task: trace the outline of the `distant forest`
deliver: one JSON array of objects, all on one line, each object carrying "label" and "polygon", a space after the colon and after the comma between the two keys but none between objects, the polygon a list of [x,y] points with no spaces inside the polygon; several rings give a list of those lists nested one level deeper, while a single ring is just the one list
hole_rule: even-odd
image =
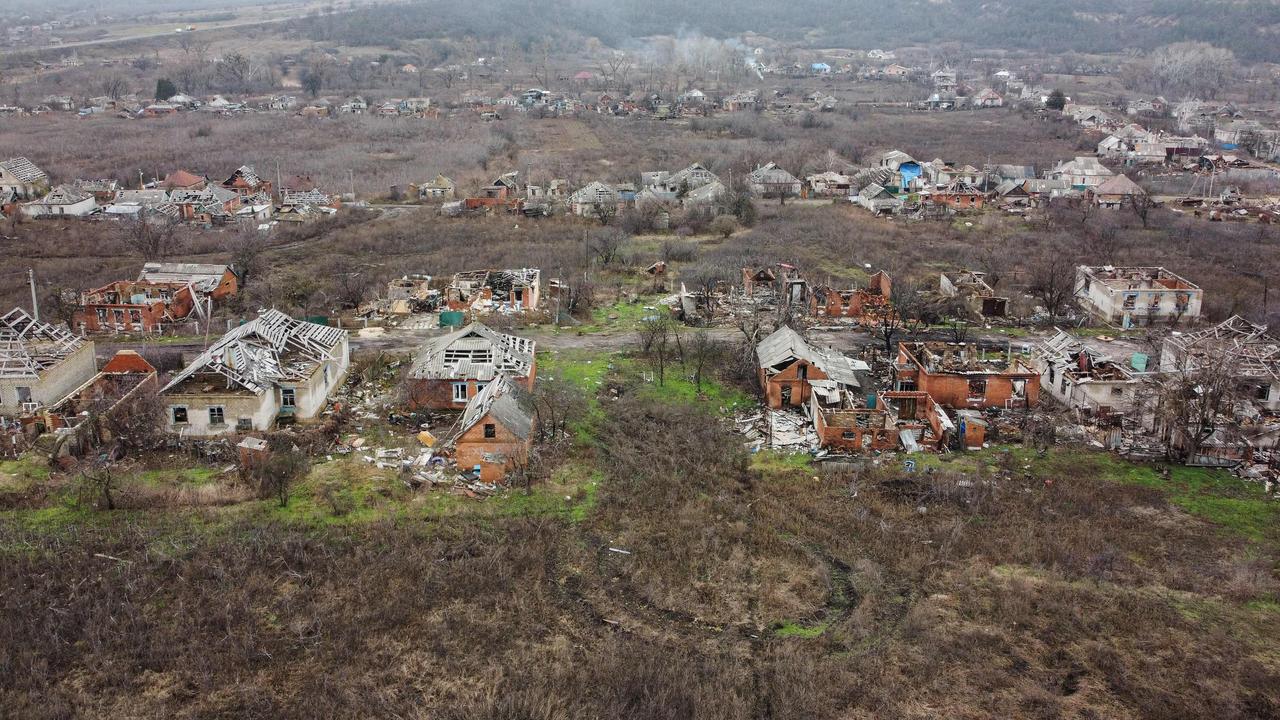
[{"label": "distant forest", "polygon": [[1242,60],[1280,62],[1280,0],[899,0],[893,3],[882,0],[730,0],[694,3],[683,0],[492,0],[482,6],[447,0],[440,2],[386,5],[302,21],[299,28],[311,39],[382,46],[390,40],[443,37],[509,40],[529,48],[547,38],[565,40],[569,34],[597,38],[607,46],[622,47],[637,37],[695,32],[722,38],[752,32],[813,47],[892,47],[960,42],[970,47],[1107,53],[1150,48],[1186,40],[1205,41],[1231,50]]}]

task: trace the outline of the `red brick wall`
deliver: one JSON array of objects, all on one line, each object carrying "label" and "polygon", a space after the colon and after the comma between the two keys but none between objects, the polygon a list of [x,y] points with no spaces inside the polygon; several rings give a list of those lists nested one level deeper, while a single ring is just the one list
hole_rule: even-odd
[{"label": "red brick wall", "polygon": [[[455,441],[455,461],[460,471],[468,471],[477,465],[481,468],[481,480],[492,483],[502,481],[507,474],[526,461],[532,442],[532,432],[527,440],[521,440],[500,424],[493,421],[489,416],[484,417]],[[488,439],[484,437],[484,426],[491,423],[495,425],[496,437]],[[485,460],[485,455],[502,455],[506,460],[502,463],[490,462]]]},{"label": "red brick wall", "polygon": [[[791,387],[791,398],[788,407],[797,407],[807,403],[811,394],[811,387],[808,380],[824,380],[829,378],[821,370],[803,361],[798,361],[771,377],[767,377],[764,368],[759,369],[759,380],[765,394],[766,405],[774,410],[783,408],[782,393],[783,387]],[[799,369],[802,365],[807,368],[807,381],[799,378]]]}]

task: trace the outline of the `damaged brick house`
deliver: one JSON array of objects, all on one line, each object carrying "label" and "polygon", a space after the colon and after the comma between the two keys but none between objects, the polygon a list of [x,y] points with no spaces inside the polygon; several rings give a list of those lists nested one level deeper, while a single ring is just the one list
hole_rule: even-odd
[{"label": "damaged brick house", "polygon": [[230,331],[192,361],[161,390],[161,399],[166,408],[165,430],[182,436],[207,437],[239,432],[271,430],[278,422],[308,421],[318,417],[330,393],[344,379],[350,363],[349,340],[347,331],[293,319],[277,310],[267,310],[257,318]]},{"label": "damaged brick house", "polygon": [[536,343],[532,340],[497,332],[480,323],[473,323],[461,329],[432,339],[419,349],[408,373],[406,392],[408,405],[413,408],[445,410],[462,408],[489,384],[502,375],[531,392],[536,378]]},{"label": "damaged brick house", "polygon": [[527,466],[536,426],[536,418],[528,392],[522,385],[500,374],[467,402],[459,424],[450,439],[454,449],[454,458],[459,471],[471,472],[483,482],[495,483]]},{"label": "damaged brick house", "polygon": [[252,167],[246,165],[239,168],[221,184],[222,188],[235,192],[243,198],[247,198],[260,193],[270,195],[273,191],[273,184],[259,176]]},{"label": "damaged brick house", "polygon": [[857,391],[863,386],[859,375],[870,371],[866,363],[846,357],[832,350],[823,350],[812,347],[795,330],[783,325],[757,345],[756,351],[758,366],[758,380],[768,408],[804,407],[809,403],[815,384],[819,384],[827,395],[837,391]]},{"label": "damaged brick house", "polygon": [[1077,268],[1074,293],[1077,303],[1098,321],[1126,328],[1159,324],[1175,324],[1185,321],[1190,322],[1199,318],[1201,310],[1202,290],[1182,277],[1162,267],[1097,267],[1081,266]]},{"label": "damaged brick house", "polygon": [[8,425],[8,421],[31,416],[42,408],[57,404],[93,377],[96,372],[94,344],[69,332],[66,328],[40,322],[18,307],[0,318],[0,426]]},{"label": "damaged brick house", "polygon": [[80,297],[80,306],[73,319],[73,325],[87,332],[156,332],[165,325],[181,321],[200,309],[190,284],[178,282],[119,281],[85,293]]},{"label": "damaged brick house", "polygon": [[938,450],[947,446],[956,428],[945,412],[927,393],[890,391],[877,394],[865,400],[852,393],[815,386],[810,405],[810,412],[821,447],[840,452],[888,451],[902,449],[908,452],[916,452],[925,449]]},{"label": "damaged brick house", "polygon": [[107,430],[93,420],[121,412],[130,401],[158,391],[157,370],[134,350],[120,350],[95,376],[41,416],[47,430],[68,428],[59,435],[57,446],[51,454],[57,456],[68,454],[82,455],[92,447],[111,440]]},{"label": "damaged brick house", "polygon": [[982,318],[1007,317],[1009,298],[996,295],[994,290],[986,281],[986,274],[978,271],[964,270],[958,272],[940,274],[939,291],[945,297],[958,298],[973,315]]},{"label": "damaged brick house", "polygon": [[901,391],[919,391],[927,393],[943,407],[956,409],[1025,408],[1037,406],[1040,394],[1040,374],[1020,357],[1014,357],[1010,349],[990,350],[971,344],[936,342],[900,342],[898,355],[894,367],[895,389]]},{"label": "damaged brick house", "polygon": [[815,289],[810,296],[810,313],[818,317],[859,319],[881,312],[890,306],[890,299],[892,292],[892,280],[886,272],[878,271],[869,278],[867,287],[847,290],[837,290],[828,286],[822,286]]},{"label": "damaged brick house", "polygon": [[229,265],[188,263],[149,262],[144,264],[138,278],[138,282],[163,283],[178,283],[191,286],[198,301],[207,298],[218,301],[238,293],[238,277]]},{"label": "damaged brick house", "polygon": [[540,270],[527,268],[520,269],[467,271],[455,274],[445,294],[445,299],[450,309],[457,310],[471,309],[481,311],[518,312],[537,309],[540,302]]}]

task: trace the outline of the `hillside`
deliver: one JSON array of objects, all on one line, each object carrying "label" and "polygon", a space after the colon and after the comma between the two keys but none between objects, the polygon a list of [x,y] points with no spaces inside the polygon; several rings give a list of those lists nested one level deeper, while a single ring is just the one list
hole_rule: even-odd
[{"label": "hillside", "polygon": [[[580,0],[544,5],[522,0],[496,0],[483,15],[464,4],[434,2],[363,9],[348,15],[309,19],[300,26],[309,37],[376,46],[389,38],[450,37],[507,37],[526,45],[567,33],[596,38],[617,48],[639,37],[695,32],[718,37],[731,37],[750,32],[818,47],[845,46],[868,48],[962,43],[971,47],[1060,52],[1120,52],[1131,48],[1148,49],[1183,40],[1207,41],[1233,50],[1243,60],[1280,61],[1280,46],[1273,37],[1280,24],[1280,5],[1274,0],[1131,0],[1127,2],[1032,0],[907,0],[893,4],[863,0],[803,0],[795,4],[755,0],[689,4],[678,0],[623,0],[614,3]],[[509,17],[523,18],[517,26],[496,19]]]}]

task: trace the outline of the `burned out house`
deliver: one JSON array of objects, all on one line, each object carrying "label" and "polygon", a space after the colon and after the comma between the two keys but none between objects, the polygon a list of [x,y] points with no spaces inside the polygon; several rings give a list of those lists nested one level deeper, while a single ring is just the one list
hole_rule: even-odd
[{"label": "burned out house", "polygon": [[540,302],[540,270],[527,268],[517,269],[467,271],[455,274],[445,293],[445,299],[450,309],[459,310],[469,309],[481,313],[494,312],[515,313],[536,310]]},{"label": "burned out house", "polygon": [[461,329],[431,339],[417,351],[407,379],[408,404],[415,408],[445,410],[462,408],[500,375],[531,391],[536,377],[536,343],[532,340],[498,332],[480,323],[473,323]]},{"label": "burned out house", "polygon": [[71,333],[65,328],[38,321],[19,307],[0,317],[0,425],[6,425],[19,418],[32,416],[41,409],[57,404],[95,375],[96,365],[93,343]]},{"label": "burned out house", "polygon": [[118,281],[82,294],[72,325],[88,332],[157,332],[167,325],[182,321],[202,310],[189,283],[175,282]]},{"label": "burned out house", "polygon": [[846,392],[824,394],[821,388],[816,388],[811,398],[810,412],[821,448],[839,452],[858,452],[902,450],[909,452],[943,449],[949,443],[955,428],[945,412],[927,393],[890,391],[867,396]]},{"label": "burned out house", "polygon": [[420,274],[410,274],[391,280],[387,288],[387,313],[402,315],[434,311],[440,307],[442,292],[431,288],[432,276]]},{"label": "burned out house", "polygon": [[824,395],[842,392],[857,392],[863,386],[863,378],[870,368],[863,362],[849,358],[835,351],[815,348],[790,327],[782,326],[758,344],[756,351],[759,383],[764,392],[766,404],[770,409],[807,406],[816,388],[821,388]]},{"label": "burned out house", "polygon": [[267,310],[253,320],[230,331],[192,361],[161,390],[161,399],[166,408],[165,430],[188,437],[210,437],[237,432],[267,431],[279,423],[305,422],[317,418],[334,388],[345,378],[350,362],[348,333],[344,330],[294,319],[276,310]]},{"label": "burned out house", "polygon": [[1013,409],[1034,407],[1040,400],[1040,373],[1009,349],[987,349],[974,344],[938,342],[899,342],[899,354],[894,365],[895,391],[924,391],[943,407],[955,409],[981,409],[994,408]]},{"label": "burned out house", "polygon": [[449,440],[454,450],[454,459],[459,471],[471,474],[483,482],[496,483],[527,466],[536,428],[536,419],[526,387],[501,374],[468,400],[459,423]]},{"label": "burned out house", "polygon": [[771,299],[776,302],[781,302],[791,307],[805,307],[809,300],[809,285],[795,266],[785,263],[777,263],[771,266],[755,267],[745,267],[741,269],[743,296],[754,299]]},{"label": "burned out house", "polygon": [[1184,278],[1162,267],[1099,267],[1081,266],[1077,269],[1074,292],[1077,303],[1098,321],[1125,328],[1162,324],[1175,324],[1194,321],[1199,318],[1201,310],[1202,290]]},{"label": "burned out house", "polygon": [[82,454],[95,444],[110,441],[109,430],[93,420],[123,412],[130,402],[159,390],[157,370],[139,354],[131,350],[120,350],[98,373],[60,402],[42,413],[40,417],[46,431],[54,431],[68,437],[58,443],[55,454]]},{"label": "burned out house", "polygon": [[1128,415],[1135,411],[1141,382],[1132,369],[1085,345],[1082,341],[1059,328],[1056,334],[1033,349],[1033,361],[1040,370],[1040,382],[1043,392],[1065,406],[1090,417],[1105,418]]},{"label": "burned out house", "polygon": [[986,274],[979,271],[964,270],[957,272],[940,274],[939,293],[945,297],[959,299],[973,316],[983,318],[1007,317],[1008,313],[1009,298],[996,295],[995,291],[985,280]]},{"label": "burned out house", "polygon": [[885,271],[878,271],[868,278],[867,287],[840,290],[827,286],[821,286],[814,289],[810,297],[809,308],[811,314],[818,317],[835,318],[866,319],[869,323],[891,307],[892,281]]}]

